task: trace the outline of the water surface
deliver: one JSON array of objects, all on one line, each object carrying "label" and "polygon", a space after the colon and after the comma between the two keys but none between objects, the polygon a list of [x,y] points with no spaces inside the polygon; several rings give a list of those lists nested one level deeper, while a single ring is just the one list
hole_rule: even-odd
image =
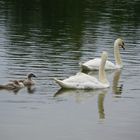
[{"label": "water surface", "polygon": [[[129,0],[118,1],[112,0],[107,1],[103,0],[98,1],[94,0],[69,0],[65,1],[49,0],[46,1],[42,0],[37,1],[33,0],[29,1],[16,1],[0,0],[0,76],[0,83],[2,84],[12,79],[18,79],[25,78],[28,73],[32,72],[37,75],[35,87],[31,91],[25,88],[18,91],[12,91],[0,90],[0,137],[4,140],[22,140],[27,139],[34,140],[43,139],[64,140],[81,139],[79,140],[105,139],[116,140],[120,139],[127,140],[140,140],[140,113],[139,109],[140,103],[140,89],[139,85],[140,81],[140,23],[139,19],[140,5],[138,0],[131,1]],[[124,67],[121,71],[109,71],[107,74],[111,87],[104,90],[87,90],[83,91],[77,90],[60,90],[59,86],[53,81],[53,78],[63,79],[75,74],[80,71],[79,62],[84,62],[100,55],[103,50],[108,51],[109,56],[109,60],[114,61],[113,52],[113,42],[118,37],[122,37],[125,42],[126,51],[120,49]],[[98,72],[88,73],[97,76]]]}]

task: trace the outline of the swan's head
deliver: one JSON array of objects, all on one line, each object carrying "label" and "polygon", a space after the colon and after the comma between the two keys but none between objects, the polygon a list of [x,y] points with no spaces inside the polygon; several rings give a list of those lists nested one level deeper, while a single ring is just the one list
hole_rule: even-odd
[{"label": "swan's head", "polygon": [[105,61],[107,60],[108,56],[107,52],[105,51],[103,51],[101,55],[101,59]]},{"label": "swan's head", "polygon": [[119,47],[123,48],[124,51],[125,49],[124,41],[120,38],[119,38],[115,40],[114,45]]}]

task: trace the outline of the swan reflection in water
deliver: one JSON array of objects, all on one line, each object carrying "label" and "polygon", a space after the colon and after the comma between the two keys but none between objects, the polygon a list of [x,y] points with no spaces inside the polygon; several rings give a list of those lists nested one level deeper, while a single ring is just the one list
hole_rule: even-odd
[{"label": "swan reflection in water", "polygon": [[122,93],[123,85],[124,84],[120,84],[119,86],[120,74],[121,76],[121,71],[122,70],[118,69],[116,70],[115,70],[112,84],[112,92],[115,96],[116,97],[120,97],[121,93]]},{"label": "swan reflection in water", "polygon": [[70,96],[74,96],[76,102],[79,103],[85,101],[85,100],[90,99],[95,96],[97,95],[98,96],[98,100],[97,101],[98,107],[99,119],[105,119],[104,106],[104,101],[105,95],[106,95],[108,90],[107,89],[103,89],[99,90],[100,89],[96,90],[71,90],[61,89],[55,93],[54,96],[55,98],[59,96],[66,96],[66,95]]},{"label": "swan reflection in water", "polygon": [[105,119],[104,107],[104,103],[105,93],[100,93],[98,96],[98,109],[99,115],[99,119]]}]

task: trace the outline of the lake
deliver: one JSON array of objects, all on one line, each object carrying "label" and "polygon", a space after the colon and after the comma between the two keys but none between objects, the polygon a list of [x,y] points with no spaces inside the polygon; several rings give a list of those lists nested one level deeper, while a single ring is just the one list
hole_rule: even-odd
[{"label": "lake", "polygon": [[[3,84],[13,79],[21,79],[26,78],[27,74],[31,72],[38,77],[33,79],[37,84],[30,89],[24,88],[18,91],[6,90],[0,90],[0,138],[3,140],[39,140],[49,139],[52,140],[99,140],[103,139],[116,140],[140,140],[140,49],[140,4],[139,0],[124,0],[120,1],[112,0],[66,0],[48,0],[12,1],[4,0],[0,0],[0,77],[0,84]],[[108,59],[114,62],[113,49],[114,40],[120,36],[125,42],[125,50],[121,49],[120,50],[124,68],[121,70],[107,71],[107,77],[110,83],[110,88],[99,90],[61,90],[59,86],[55,82],[53,78],[64,79],[75,74],[80,71],[79,63],[84,62],[93,58],[100,56],[102,51],[108,51]],[[98,72],[89,72],[90,75],[98,76]]]}]

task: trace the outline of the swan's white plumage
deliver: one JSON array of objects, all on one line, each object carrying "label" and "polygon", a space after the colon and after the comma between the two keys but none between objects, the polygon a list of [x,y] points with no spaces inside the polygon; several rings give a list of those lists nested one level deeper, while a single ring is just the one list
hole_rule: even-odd
[{"label": "swan's white plumage", "polygon": [[[121,60],[119,48],[122,47],[124,50],[124,43],[122,39],[119,38],[115,40],[114,45],[114,50],[115,64],[110,61],[107,60],[105,66],[105,70],[111,70],[121,68],[123,67]],[[82,64],[80,64],[81,68],[84,70],[99,70],[99,66],[101,62],[101,58],[97,58],[90,60]]]},{"label": "swan's white plumage", "polygon": [[[81,63],[81,67],[83,68],[84,71],[84,69],[87,70],[99,70],[99,66],[101,62],[101,58],[96,58],[91,60],[90,60],[82,64]],[[107,69],[111,69],[110,70],[115,68],[116,67],[115,64],[110,61],[107,60],[105,66],[106,71]]]},{"label": "swan's white plumage", "polygon": [[99,80],[94,77],[93,77],[81,72],[80,72],[75,75],[63,80],[59,80],[55,79],[55,80],[60,86],[64,88],[77,89],[94,89],[105,88],[109,87],[109,83],[104,84],[99,81]]},{"label": "swan's white plumage", "polygon": [[107,53],[105,52],[103,52],[102,55],[101,68],[99,70],[99,81],[98,79],[94,77],[81,72],[80,72],[75,75],[63,80],[54,79],[62,88],[75,89],[100,89],[109,87],[109,83],[106,78],[104,70],[104,66],[107,58]]}]

